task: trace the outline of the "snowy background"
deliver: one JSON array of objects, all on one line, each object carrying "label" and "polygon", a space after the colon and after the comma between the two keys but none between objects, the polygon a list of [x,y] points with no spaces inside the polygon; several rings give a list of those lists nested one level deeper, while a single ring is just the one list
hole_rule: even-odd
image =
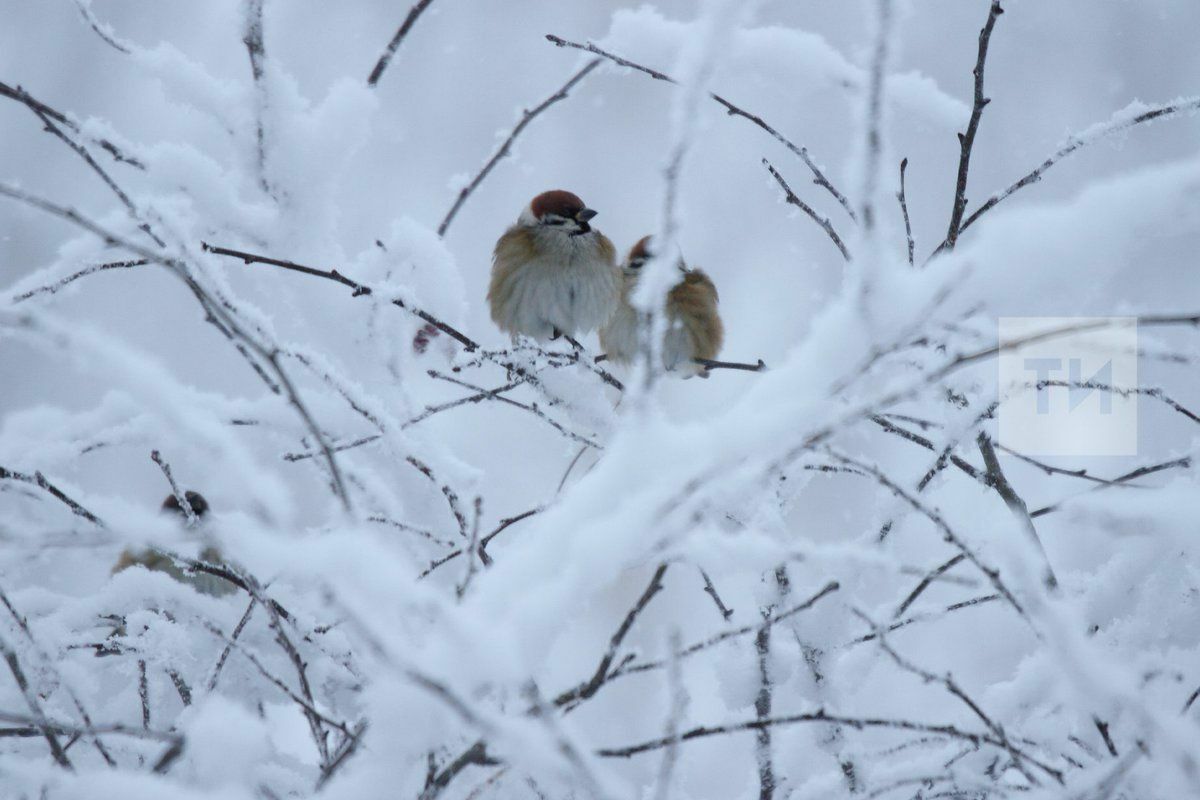
[{"label": "snowy background", "polygon": [[[1185,112],[1088,144],[979,219],[950,253],[921,266],[946,235],[986,0],[895,2],[881,118],[867,114],[880,3],[432,1],[373,88],[365,80],[410,7],[409,3],[0,1],[0,82],[70,117],[60,128],[128,197],[133,210],[20,100],[0,96],[0,184],[60,205],[171,264],[105,270],[41,292],[90,265],[139,257],[31,204],[0,196],[0,648],[0,795],[19,797],[780,797],[1198,797],[1196,690],[1200,683],[1198,328],[1151,317],[1200,315],[1200,118]],[[625,380],[627,398],[566,356],[466,353],[444,334],[413,348],[424,322],[387,300],[423,309],[492,351],[509,348],[483,303],[493,242],[536,192],[563,187],[581,195],[620,250],[663,226],[665,160],[683,143],[677,245],[717,282],[727,334],[722,359],[768,363],[768,373],[718,371],[708,380]],[[1007,2],[989,44],[985,106],[971,161],[967,214],[1094,124],[1200,93],[1200,7],[1190,0]],[[1139,413],[1137,456],[1024,460],[1001,451],[998,466],[1029,512],[1045,555],[1030,540],[1025,513],[1009,510],[976,436],[995,437],[996,360],[945,369],[959,355],[995,346],[998,316],[1140,316]],[[546,42],[546,33],[598,46],[681,79],[679,88],[605,62],[531,123],[439,238],[438,223],[527,109],[552,95],[590,57]],[[122,548],[152,545],[188,560],[215,540],[244,587],[218,599],[141,568],[109,575]],[[708,88],[761,118],[809,154],[858,214],[875,207],[877,227],[858,225],[784,145],[695,92]],[[212,518],[188,532],[156,512],[170,488],[151,451],[212,504]],[[201,242],[338,271],[374,291],[365,297],[327,280],[202,252]],[[848,265],[820,227],[784,200],[764,157],[859,256]],[[252,341],[246,357],[206,318],[197,291]],[[897,190],[903,157],[918,268],[909,268]],[[257,83],[242,39],[260,4],[265,53]],[[424,416],[442,404],[521,381],[511,367],[539,375],[506,392]],[[482,558],[463,558],[474,533],[498,533]],[[276,386],[291,380],[311,424],[250,365]],[[324,460],[314,430],[334,445],[378,437]],[[864,143],[873,118],[883,124],[878,162]],[[40,475],[96,519],[83,517],[37,482]],[[110,140],[145,169],[116,161],[96,140]],[[912,620],[881,640],[872,625]],[[1048,563],[1059,585],[1038,581]]]}]

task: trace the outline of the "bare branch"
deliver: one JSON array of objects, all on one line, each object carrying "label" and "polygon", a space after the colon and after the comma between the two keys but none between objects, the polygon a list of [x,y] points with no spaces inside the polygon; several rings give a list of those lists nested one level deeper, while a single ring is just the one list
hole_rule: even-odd
[{"label": "bare branch", "polygon": [[[965,231],[985,213],[1023,187],[1039,182],[1046,171],[1059,161],[1091,143],[1154,120],[1173,117],[1200,109],[1200,98],[1194,97],[1153,107],[1129,119],[1118,113],[1109,122],[1087,132],[1070,137],[1065,144],[1036,168],[1005,189],[991,196],[963,222],[959,232]],[[944,243],[937,252],[944,250]]]},{"label": "bare branch", "polygon": [[821,227],[840,252],[846,261],[850,261],[851,257],[846,247],[827,216],[823,217],[818,215],[811,207],[797,196],[783,177],[767,159],[763,157],[762,162],[776,181],[785,192],[785,201],[789,204],[795,205]]},{"label": "bare branch", "polygon": [[264,0],[245,0],[245,17],[242,41],[248,52],[254,86],[254,106],[256,145],[256,167],[259,185],[262,190],[269,194],[270,190],[266,175],[266,159],[265,124],[267,97],[264,76],[265,49],[263,31],[263,10]]},{"label": "bare branch", "polygon": [[443,237],[453,220],[467,200],[497,164],[510,153],[512,144],[535,118],[551,106],[567,97],[572,89],[600,64],[600,59],[593,59],[568,79],[564,85],[536,106],[523,112],[521,118],[497,150],[468,184],[463,188],[439,225],[437,230],[439,237]]},{"label": "bare branch", "polygon": [[907,246],[907,254],[909,265],[914,266],[915,242],[913,236],[909,212],[906,197],[906,170],[909,158],[905,157],[900,163],[900,188],[897,194],[897,199],[900,205],[905,226]]},{"label": "bare branch", "polygon": [[1043,545],[1031,518],[1026,504],[1009,482],[1003,472],[993,445],[987,434],[981,431],[977,438],[978,445],[985,462],[992,485],[1001,497],[1039,553],[1043,563],[1043,571],[1042,582],[1048,592],[1057,591],[1058,582]]},{"label": "bare branch", "polygon": [[[12,87],[0,81],[0,95],[18,101],[30,108],[39,118],[43,115],[66,127],[75,134],[82,135],[81,126],[76,122],[64,114],[34,98],[20,86]],[[146,170],[145,165],[137,159],[127,154],[116,145],[107,139],[100,138],[94,140],[96,144],[110,154],[117,162],[127,164],[140,170]]]},{"label": "bare branch", "polygon": [[[724,108],[729,116],[736,116],[747,120],[766,132],[802,160],[814,175],[814,183],[826,189],[838,202],[852,219],[858,219],[847,199],[827,178],[811,158],[806,148],[796,146],[759,116],[753,114],[735,105],[722,96],[711,92],[710,97]],[[678,85],[678,81],[664,73],[641,65],[602,49],[590,42],[583,44],[570,41],[554,35],[546,35],[547,40],[559,47],[566,47],[581,50],[598,55],[624,67],[631,68],[658,80]]]},{"label": "bare branch", "polygon": [[[246,264],[259,263],[278,267],[311,275],[340,283],[352,289],[352,297],[374,294],[372,288],[347,278],[337,270],[323,270],[298,264],[293,262],[202,243],[203,250],[216,254],[240,259]],[[400,308],[406,310],[460,342],[469,353],[479,348],[477,343],[457,330],[421,309],[413,307],[398,298],[393,298],[390,302]]]},{"label": "bare branch", "polygon": [[118,41],[95,16],[91,10],[89,0],[75,0],[75,4],[84,20],[100,39],[117,51],[129,55],[130,49]]},{"label": "bare branch", "polygon": [[386,70],[402,42],[421,15],[432,2],[432,0],[419,0],[408,13],[369,75],[367,82],[370,87],[375,87]]},{"label": "bare branch", "polygon": [[7,479],[35,485],[42,489],[70,508],[73,514],[84,518],[102,528],[107,528],[106,524],[91,512],[72,499],[45,478],[40,471],[35,472],[33,476],[10,470],[0,466],[0,480]]},{"label": "bare branch", "polygon": [[53,726],[49,723],[39,702],[37,694],[30,686],[16,652],[0,633],[0,656],[3,656],[26,703],[32,716],[32,721],[46,740],[54,760],[62,767],[72,771],[73,767],[56,735],[57,726]]},{"label": "bare branch", "polygon": [[79,279],[98,272],[115,269],[127,269],[146,265],[151,262],[144,259],[136,259],[110,262],[93,265],[78,271],[51,284],[33,289],[13,297],[11,302],[15,304],[27,300],[36,295],[43,293],[54,294],[67,285]]},{"label": "bare branch", "polygon": [[947,250],[952,250],[963,227],[963,218],[967,203],[966,194],[971,156],[983,109],[991,100],[984,96],[984,77],[989,41],[997,19],[1003,12],[1000,0],[992,0],[987,20],[980,32],[976,65],[973,71],[974,79],[974,100],[971,115],[965,134],[959,134],[960,154],[956,181],[953,208],[946,239],[943,246]]}]

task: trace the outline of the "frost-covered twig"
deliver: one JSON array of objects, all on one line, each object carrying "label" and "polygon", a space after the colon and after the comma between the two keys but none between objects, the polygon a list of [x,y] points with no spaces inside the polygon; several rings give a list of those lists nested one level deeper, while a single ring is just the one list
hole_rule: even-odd
[{"label": "frost-covered twig", "polygon": [[1003,500],[1041,556],[1044,568],[1042,582],[1047,591],[1053,592],[1057,590],[1058,582],[1047,554],[1031,518],[1027,505],[1009,482],[1003,472],[990,438],[986,433],[981,431],[976,439],[987,468],[987,473],[993,487]]},{"label": "frost-covered twig", "polygon": [[901,209],[905,227],[907,247],[907,256],[910,267],[914,265],[915,240],[914,240],[906,196],[906,170],[909,158],[905,157],[900,163],[900,186],[896,196]]},{"label": "frost-covered twig", "polygon": [[442,220],[437,229],[439,237],[444,237],[448,228],[463,205],[497,164],[510,153],[512,145],[528,125],[539,115],[551,106],[567,97],[573,88],[600,64],[600,59],[593,59],[569,78],[559,89],[533,108],[524,110],[521,118],[497,150],[465,187],[461,189],[455,201]]},{"label": "frost-covered twig", "polygon": [[880,167],[883,153],[884,103],[884,87],[891,43],[893,18],[893,0],[876,0],[876,27],[866,96],[865,129],[865,142],[860,203],[860,215],[864,234],[871,236],[875,226],[876,189],[880,176]]},{"label": "frost-covered twig", "polygon": [[456,588],[456,593],[460,599],[465,595],[477,571],[476,565],[477,557],[481,562],[488,557],[479,548],[479,530],[482,513],[482,497],[476,496],[474,502],[474,514],[471,529],[471,536],[465,551],[467,558],[467,564],[463,580]]},{"label": "frost-covered twig", "polygon": [[226,643],[212,670],[206,684],[207,691],[211,692],[215,690],[221,673],[235,643],[246,626],[258,601],[252,596],[245,611],[229,637],[230,641]]},{"label": "frost-covered twig", "polygon": [[846,262],[851,260],[849,252],[827,216],[821,217],[806,203],[797,196],[783,177],[767,159],[763,157],[762,162],[776,181],[785,192],[785,201],[799,208],[823,229],[831,240],[839,250]]},{"label": "frost-covered twig", "polygon": [[242,41],[248,52],[253,82],[255,133],[256,138],[255,165],[260,188],[267,193],[271,193],[266,174],[266,134],[265,129],[267,110],[267,91],[264,74],[265,50],[263,30],[263,8],[264,0],[244,0],[245,4],[243,36]]},{"label": "frost-covered twig", "polygon": [[126,54],[130,54],[130,49],[116,39],[106,25],[102,24],[95,16],[90,7],[90,0],[75,0],[76,5],[83,19],[101,40],[119,52]]},{"label": "frost-covered twig", "polygon": [[[766,132],[802,160],[814,175],[814,183],[827,190],[838,202],[852,219],[858,219],[847,199],[827,178],[810,156],[806,147],[798,147],[781,134],[761,117],[747,111],[729,101],[721,95],[710,93],[712,99],[726,109],[729,116],[736,116],[747,120]],[[674,84],[679,84],[674,78],[662,72],[641,65],[607,51],[590,42],[583,44],[570,41],[554,35],[546,35],[547,40],[559,47],[567,47],[592,53],[603,57],[621,66],[634,69],[655,79]]]},{"label": "frost-covered twig", "polygon": [[[752,633],[757,633],[763,626],[772,627],[812,607],[823,598],[839,590],[841,586],[835,581],[831,581],[803,602],[771,617],[759,623],[743,626],[739,628],[725,631],[685,647],[678,652],[679,658],[686,658],[722,643]],[[668,665],[666,659],[640,662],[630,662],[613,671],[609,676],[609,680],[626,675],[660,669]]]},{"label": "frost-covered twig", "polygon": [[[677,737],[680,742],[701,738],[757,730],[764,727],[773,727],[804,723],[818,723],[836,725],[859,730],[875,728],[938,734],[976,744],[985,743],[1000,747],[1001,743],[989,734],[966,731],[948,723],[942,725],[918,722],[912,720],[832,715],[822,709],[815,712],[698,727],[688,730]],[[622,747],[602,748],[595,750],[596,755],[608,758],[626,758],[642,753],[669,747],[673,739],[664,737]]]},{"label": "frost-covered twig", "polygon": [[710,596],[718,611],[724,620],[728,621],[733,614],[733,610],[727,607],[718,593],[710,577],[704,569],[700,567],[699,571],[704,581],[704,591]]},{"label": "frost-covered twig", "polygon": [[638,617],[657,593],[663,588],[662,579],[669,565],[664,563],[657,567],[645,589],[626,615],[617,629],[611,637],[607,648],[591,677],[574,687],[559,694],[555,699],[553,705],[558,708],[588,699],[594,695],[610,677],[610,669],[620,647]]},{"label": "frost-covered twig", "polygon": [[19,613],[4,590],[0,587],[0,600],[28,642],[34,649],[40,661],[41,668],[49,670],[56,678],[59,684],[64,687],[74,706],[87,734],[97,751],[108,766],[113,767],[116,763],[95,731],[93,721],[78,694],[62,676],[49,652],[38,643],[25,617]]},{"label": "frost-covered twig", "polygon": [[93,265],[83,269],[50,284],[36,288],[14,296],[11,301],[15,304],[27,300],[36,295],[44,293],[53,294],[76,280],[98,272],[115,269],[125,269],[144,266],[150,263],[148,260],[142,259],[116,261]]},{"label": "frost-covered twig", "polygon": [[1040,181],[1044,173],[1059,161],[1091,143],[1156,119],[1172,117],[1185,113],[1193,113],[1200,109],[1200,97],[1191,97],[1147,108],[1139,104],[1131,107],[1136,113],[1131,116],[1129,109],[1118,112],[1107,122],[1095,125],[1080,133],[1070,136],[1066,143],[1033,170],[1002,191],[992,195],[983,204],[964,220],[959,232],[965,231],[985,213],[1023,187]]},{"label": "frost-covered twig", "polygon": [[905,598],[893,613],[893,619],[899,618],[933,582],[937,580],[948,571],[963,561],[967,557],[960,552],[928,572]]},{"label": "frost-covered twig", "polygon": [[369,87],[375,87],[384,73],[405,37],[406,37],[421,15],[432,2],[432,0],[418,0],[408,13],[369,75],[367,82]]},{"label": "frost-covered twig", "polygon": [[[491,540],[512,525],[545,510],[539,506],[512,517],[501,520],[497,527],[490,533],[482,538],[480,545],[480,553],[486,553],[486,549]],[[463,550],[457,549],[432,562],[417,578],[422,579],[446,563],[463,554]]]},{"label": "frost-covered twig", "polygon": [[944,540],[956,547],[970,562],[984,574],[992,585],[1023,618],[1028,619],[1025,611],[1001,578],[999,570],[985,563],[947,523],[940,514],[894,482],[875,466],[855,459],[828,448],[827,453],[837,461],[855,467],[872,475],[883,486],[931,521],[940,532]]},{"label": "frost-covered twig", "polygon": [[[927,450],[937,453],[937,449],[932,441],[921,435],[897,425],[882,415],[872,415],[870,419],[885,431],[914,443]],[[956,455],[948,455],[949,461],[973,479],[985,485],[989,485],[987,476],[964,459]]]},{"label": "frost-covered twig", "polygon": [[1056,781],[1060,786],[1065,783],[1062,771],[1048,765],[1017,747],[1009,737],[1005,730],[988,715],[982,708],[954,679],[950,673],[940,676],[926,670],[901,656],[887,640],[886,631],[863,613],[855,608],[855,613],[872,627],[878,645],[900,668],[920,678],[924,683],[937,683],[943,686],[946,691],[958,699],[977,716],[992,733],[1012,758],[1016,767],[1032,785],[1037,786],[1041,784],[1024,766],[1024,761],[1037,767]]},{"label": "frost-covered twig", "polygon": [[665,750],[656,781],[654,800],[669,800],[676,766],[678,761],[678,732],[687,710],[688,694],[683,682],[682,672],[678,653],[681,648],[680,635],[677,628],[673,628],[668,638],[667,647],[670,655],[667,672],[667,685],[670,704],[664,728],[664,737],[674,741]]},{"label": "frost-covered twig", "polygon": [[160,452],[156,449],[151,451],[151,459],[159,466],[170,486],[172,494],[185,516],[187,527],[194,527],[198,521],[198,517],[184,491],[180,489],[174,478],[169,465],[161,456]]},{"label": "frost-covered twig", "polygon": [[[324,435],[278,359],[279,348],[258,341],[246,331],[235,317],[235,309],[227,299],[214,296],[190,275],[182,262],[136,244],[89,220],[73,209],[55,204],[11,186],[0,184],[0,193],[68,221],[100,237],[106,244],[120,246],[153,262],[167,267],[183,281],[207,313],[205,319],[234,344],[239,352],[274,393],[283,394],[320,446],[330,470],[334,493],[348,512],[351,508],[351,502],[335,457]],[[274,382],[260,362],[267,362],[275,376]],[[142,228],[158,239],[144,222]]]},{"label": "frost-covered twig", "polygon": [[[527,411],[545,422],[570,440],[598,450],[604,450],[600,444],[587,437],[570,430],[546,414],[536,403],[528,404],[497,394],[490,394],[490,398],[523,410]],[[488,390],[476,385],[431,369],[426,372],[432,378],[454,384],[482,394],[488,394]]]},{"label": "frost-covered twig", "polygon": [[[34,98],[20,86],[12,87],[0,81],[0,96],[8,97],[23,104],[40,117],[45,116],[66,127],[75,134],[82,135],[81,125],[64,114]],[[105,138],[99,138],[94,140],[96,144],[110,154],[117,162],[127,164],[140,170],[145,170],[146,166],[142,162],[126,153],[115,144]]]},{"label": "frost-covered twig", "polygon": [[971,155],[984,107],[991,101],[984,96],[984,77],[989,41],[997,19],[1003,12],[1000,0],[992,0],[987,20],[979,33],[977,59],[973,72],[974,80],[974,101],[966,132],[959,135],[960,153],[951,218],[946,238],[940,249],[953,250],[963,226],[963,218],[967,203],[966,195]]},{"label": "frost-covered twig", "polygon": [[[1132,480],[1169,469],[1179,468],[1188,469],[1192,466],[1192,457],[1186,456],[1155,464],[1141,467],[1107,482],[1103,485],[1093,487],[1090,491],[1099,491],[1114,485],[1120,485]],[[1038,509],[1031,512],[1030,516],[1035,519],[1043,515],[1057,511],[1062,505],[1062,501]]]},{"label": "frost-covered twig", "polygon": [[[239,259],[248,264],[257,263],[274,266],[311,275],[340,283],[352,289],[352,297],[374,294],[372,288],[347,278],[337,270],[322,270],[288,261],[207,244],[202,242],[202,249],[207,252]],[[400,308],[406,310],[460,342],[469,353],[479,348],[478,343],[442,321],[432,316],[422,309],[414,307],[399,298],[392,298],[390,302]]]},{"label": "frost-covered twig", "polygon": [[[49,723],[38,699],[38,695],[30,686],[17,654],[4,636],[0,633],[0,656],[3,656],[26,703],[32,716],[32,722],[38,729],[46,740],[54,760],[62,767],[71,770],[73,767],[57,737],[56,730],[60,730],[58,726]],[[0,718],[6,716],[0,713]]]},{"label": "frost-covered twig", "polygon": [[77,502],[68,496],[52,483],[46,479],[40,471],[36,471],[33,476],[10,470],[0,466],[0,480],[8,479],[38,486],[64,504],[76,515],[84,518],[102,528],[108,528],[104,522]]}]

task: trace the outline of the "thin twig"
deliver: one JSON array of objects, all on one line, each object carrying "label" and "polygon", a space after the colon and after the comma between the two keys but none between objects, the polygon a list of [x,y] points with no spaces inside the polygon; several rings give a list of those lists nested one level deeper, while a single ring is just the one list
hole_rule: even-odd
[{"label": "thin twig", "polygon": [[906,170],[909,158],[905,157],[900,163],[900,186],[897,197],[902,213],[905,226],[907,246],[907,254],[909,265],[914,266],[915,241],[913,236],[911,222],[906,197]]},{"label": "thin twig", "polygon": [[[993,195],[963,221],[959,232],[965,231],[985,213],[1023,187],[1040,181],[1044,173],[1059,161],[1091,143],[1153,120],[1175,116],[1200,109],[1200,98],[1194,97],[1153,107],[1130,119],[1120,118],[1120,114],[1106,124],[1085,134],[1079,134],[1069,137],[1066,143],[1033,170],[1003,190]],[[944,250],[944,244],[937,252]]]},{"label": "thin twig", "polygon": [[[374,294],[372,288],[352,280],[335,270],[323,270],[298,264],[293,262],[202,243],[202,249],[207,252],[239,259],[246,264],[260,263],[300,272],[340,283],[352,289],[352,297]],[[400,308],[406,310],[460,342],[469,353],[479,348],[479,344],[452,327],[421,309],[412,306],[399,298],[394,298],[389,301]]]},{"label": "thin twig", "polygon": [[51,284],[39,287],[15,296],[10,301],[14,304],[25,301],[38,294],[45,293],[53,294],[76,280],[98,272],[115,269],[127,269],[146,265],[151,262],[144,259],[135,259],[110,262],[94,265],[78,271]]},{"label": "thin twig", "polygon": [[60,766],[69,770],[74,769],[58,739],[56,733],[57,726],[53,726],[49,723],[39,702],[37,693],[31,688],[16,652],[9,644],[2,634],[0,634],[0,656],[3,656],[26,703],[32,716],[32,722],[46,740],[53,758]]},{"label": "thin twig", "polygon": [[724,369],[755,372],[763,372],[767,370],[767,366],[763,360],[759,358],[755,364],[740,362],[732,362],[698,358],[694,358],[692,361],[702,366],[707,370]]},{"label": "thin twig", "polygon": [[767,159],[763,157],[762,162],[772,176],[779,184],[785,193],[785,201],[799,208],[823,229],[841,253],[845,261],[852,260],[849,252],[827,216],[823,217],[819,215],[806,203],[797,196],[783,177]]},{"label": "thin twig", "polygon": [[198,517],[184,491],[179,488],[172,474],[169,464],[163,460],[159,451],[156,449],[151,451],[151,458],[161,469],[170,486],[173,495],[180,508],[184,513],[187,526],[194,527],[198,521]]},{"label": "thin twig", "polygon": [[432,0],[419,0],[409,11],[404,20],[383,52],[368,77],[367,84],[372,88],[376,86],[403,41],[424,11],[431,4]]},{"label": "thin twig", "polygon": [[40,471],[35,472],[33,476],[10,470],[0,466],[0,480],[7,479],[35,485],[42,489],[66,505],[76,515],[84,518],[102,528],[107,528],[106,524],[96,516],[64,493],[44,477]]},{"label": "thin twig", "polygon": [[943,247],[947,250],[953,250],[963,226],[963,218],[968,200],[966,196],[971,155],[984,107],[991,101],[984,96],[984,77],[989,41],[997,19],[1003,12],[1000,0],[992,0],[987,20],[979,33],[977,59],[973,72],[974,80],[974,100],[971,114],[965,134],[959,134],[960,152],[953,206],[948,232]]},{"label": "thin twig", "polygon": [[573,75],[555,92],[531,109],[524,110],[521,118],[497,150],[468,184],[460,190],[457,198],[440,223],[437,230],[439,237],[444,237],[448,228],[464,204],[497,164],[510,153],[513,143],[533,120],[551,106],[566,98],[574,87],[600,64],[600,59],[593,59]]},{"label": "thin twig", "polygon": [[[814,183],[827,190],[837,201],[852,219],[858,219],[846,197],[831,183],[809,155],[807,148],[796,146],[762,118],[735,105],[722,96],[711,92],[710,97],[724,108],[729,116],[736,116],[745,119],[766,132],[802,160],[814,175]],[[570,41],[554,35],[546,35],[547,40],[559,47],[566,47],[585,51],[605,58],[621,66],[636,70],[657,80],[678,85],[678,81],[664,73],[641,65],[602,49],[590,42],[585,44]]]},{"label": "thin twig", "polygon": [[1039,553],[1043,564],[1042,582],[1048,592],[1057,591],[1058,582],[1044,547],[1034,525],[1026,504],[1009,482],[1003,472],[990,438],[986,433],[981,431],[978,435],[977,442],[987,468],[992,485],[1005,503]]},{"label": "thin twig", "polygon": [[700,573],[704,581],[704,590],[712,599],[722,617],[725,621],[729,620],[733,614],[733,610],[727,607],[722,600],[708,574],[703,568],[699,568]]},{"label": "thin twig", "polygon": [[[48,116],[58,123],[65,126],[77,135],[82,135],[82,130],[79,124],[64,114],[34,98],[20,86],[12,87],[0,81],[0,96],[8,97],[25,105],[36,114]],[[127,164],[139,170],[146,170],[145,165],[137,159],[127,154],[116,145],[107,139],[101,138],[94,140],[96,144],[110,154],[117,162]]]}]

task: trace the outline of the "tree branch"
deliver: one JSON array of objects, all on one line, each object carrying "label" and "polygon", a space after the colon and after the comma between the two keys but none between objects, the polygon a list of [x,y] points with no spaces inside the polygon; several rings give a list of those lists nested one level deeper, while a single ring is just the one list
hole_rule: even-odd
[{"label": "tree branch", "polygon": [[386,70],[401,44],[421,15],[432,2],[432,0],[420,0],[410,9],[404,20],[383,52],[369,75],[367,82],[368,86],[375,87]]},{"label": "tree branch", "polygon": [[510,153],[512,144],[532,121],[549,107],[566,98],[572,89],[600,64],[600,59],[593,59],[568,79],[564,85],[532,109],[524,110],[521,118],[497,150],[468,184],[459,193],[457,198],[440,223],[437,230],[439,237],[444,237],[448,228],[466,201],[474,192],[497,164]]}]

